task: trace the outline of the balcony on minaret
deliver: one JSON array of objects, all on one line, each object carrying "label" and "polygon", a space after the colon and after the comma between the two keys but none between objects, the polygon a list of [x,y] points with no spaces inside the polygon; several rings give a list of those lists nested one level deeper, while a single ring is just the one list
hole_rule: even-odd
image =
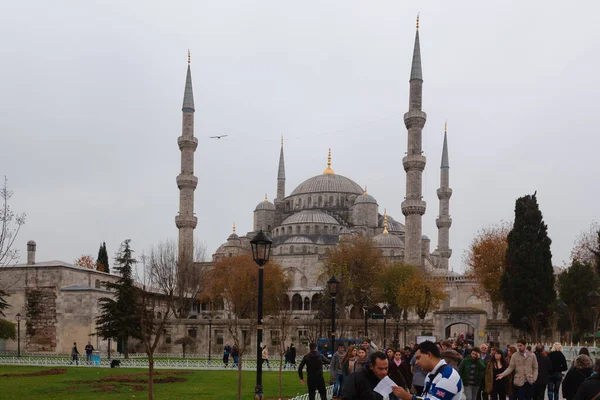
[{"label": "balcony on minaret", "polygon": [[427,116],[425,112],[418,110],[410,110],[404,114],[404,118],[405,126],[409,128],[416,124],[421,128],[424,126]]},{"label": "balcony on minaret", "polygon": [[425,167],[426,163],[426,157],[422,155],[408,155],[403,158],[403,165],[406,172],[413,170],[423,171]]},{"label": "balcony on minaret", "polygon": [[198,145],[198,139],[195,137],[188,137],[180,136],[179,138],[178,136],[178,141],[179,149],[182,150],[189,148],[190,148],[195,151]]},{"label": "balcony on minaret", "polygon": [[452,223],[452,218],[445,216],[443,217],[438,217],[436,220],[436,225],[438,229],[449,228],[451,227]]},{"label": "balcony on minaret", "polygon": [[443,200],[451,199],[449,198],[451,197],[453,192],[451,188],[439,188],[438,190],[437,188],[437,193],[438,199]]},{"label": "balcony on minaret", "polygon": [[189,188],[195,189],[197,186],[198,182],[198,178],[192,175],[188,174],[179,174],[176,179],[178,188],[180,189]]},{"label": "balcony on minaret", "polygon": [[197,225],[197,217],[193,216],[176,215],[175,220],[176,226],[178,229],[183,228],[190,228],[195,229]]},{"label": "balcony on minaret", "polygon": [[424,215],[426,210],[426,202],[422,200],[414,200],[408,199],[403,201],[401,206],[402,212],[405,216],[417,214],[420,215]]}]

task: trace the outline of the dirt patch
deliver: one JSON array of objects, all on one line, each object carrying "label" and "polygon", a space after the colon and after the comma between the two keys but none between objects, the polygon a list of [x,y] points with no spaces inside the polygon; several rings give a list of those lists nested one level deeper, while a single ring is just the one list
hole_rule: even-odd
[{"label": "dirt patch", "polygon": [[0,374],[0,377],[27,377],[40,376],[57,375],[66,374],[67,370],[66,368],[56,368],[52,369],[29,373],[24,373],[4,374]]},{"label": "dirt patch", "polygon": [[131,388],[137,391],[144,391],[147,389],[144,386],[140,385],[132,385]]},{"label": "dirt patch", "polygon": [[113,392],[116,390],[117,386],[113,385],[92,385],[91,387],[99,390],[95,391],[98,392],[105,392],[103,393],[109,392]]},{"label": "dirt patch", "polygon": [[187,379],[178,377],[167,377],[163,378],[154,379],[154,384],[166,383],[174,383],[183,382],[187,381]]}]

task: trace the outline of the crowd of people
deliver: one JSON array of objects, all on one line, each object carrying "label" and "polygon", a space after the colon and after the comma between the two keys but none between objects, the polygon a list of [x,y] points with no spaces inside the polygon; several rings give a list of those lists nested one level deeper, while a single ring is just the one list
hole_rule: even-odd
[{"label": "crowd of people", "polygon": [[[359,346],[339,344],[330,361],[318,351],[315,343],[311,344],[309,353],[304,356],[298,368],[300,379],[304,383],[303,370],[306,365],[309,399],[313,400],[318,392],[322,400],[326,400],[326,391],[322,365],[329,364],[330,384],[334,385],[332,398],[341,400],[464,400],[544,400],[547,394],[549,400],[600,400],[600,359],[593,361],[587,349],[583,347],[578,355],[569,366],[558,342],[549,349],[538,343],[533,349],[520,339],[515,346],[509,345],[503,349],[486,342],[477,347],[465,341],[447,340],[436,343],[427,341],[400,349],[378,349],[367,338]],[[374,390],[380,381],[387,376],[393,381],[392,393],[385,397]]]}]

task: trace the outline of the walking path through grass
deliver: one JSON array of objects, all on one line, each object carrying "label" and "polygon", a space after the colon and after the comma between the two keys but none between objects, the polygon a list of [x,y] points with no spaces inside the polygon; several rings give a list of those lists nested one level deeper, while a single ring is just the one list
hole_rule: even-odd
[{"label": "walking path through grass", "polygon": [[[17,366],[0,366],[0,399],[55,400],[85,400],[147,399],[147,369],[75,368],[52,368]],[[235,400],[237,392],[237,371],[158,370],[155,377],[155,399],[192,399]],[[307,387],[300,384],[297,374],[283,374],[283,398],[287,399],[307,392]],[[274,371],[264,371],[263,378],[265,399],[276,399],[278,394],[278,374]],[[256,373],[253,371],[243,371],[243,399],[252,400]]]}]

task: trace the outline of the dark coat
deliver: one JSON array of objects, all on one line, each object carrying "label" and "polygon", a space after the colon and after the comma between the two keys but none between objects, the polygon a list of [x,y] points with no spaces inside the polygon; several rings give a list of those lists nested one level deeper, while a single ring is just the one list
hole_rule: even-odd
[{"label": "dark coat", "polygon": [[575,368],[571,368],[566,375],[564,380],[562,384],[562,389],[563,397],[568,400],[572,400],[574,397],[579,387],[592,373],[592,368],[585,368],[581,369]]},{"label": "dark coat", "polygon": [[352,373],[345,379],[341,394],[341,400],[383,400],[383,397],[379,394],[373,391],[379,382],[380,381],[371,370],[370,368],[365,368],[365,369]]},{"label": "dark coat", "polygon": [[573,399],[574,400],[590,400],[600,393],[600,375],[594,375],[585,380],[579,387]]},{"label": "dark coat", "polygon": [[400,365],[396,365],[395,361],[392,359],[389,363],[388,371],[388,375],[397,385],[407,389],[409,388],[407,381],[408,374],[410,374],[410,366],[407,361],[402,361]]},{"label": "dark coat", "polygon": [[552,365],[551,374],[557,374],[567,370],[568,368],[567,362],[564,354],[560,351],[554,351],[549,353],[548,357],[550,360]]},{"label": "dark coat", "polygon": [[551,372],[552,368],[552,364],[549,358],[541,353],[537,352],[535,353],[538,363],[538,374],[537,378],[535,382],[536,385],[547,385],[549,380],[549,376]]},{"label": "dark coat", "polygon": [[320,376],[321,378],[323,375],[323,365],[327,360],[319,353],[315,350],[310,352],[304,356],[298,368],[298,372],[300,379],[303,379],[303,369],[306,364],[307,371],[307,380],[310,381]]},{"label": "dark coat", "polygon": [[[460,365],[459,364],[458,372],[463,382],[463,385],[466,385],[469,380],[470,371],[473,360],[469,355],[468,357],[464,358]],[[475,386],[479,386],[485,376],[485,365],[483,361],[478,357],[475,361],[476,364],[475,369],[475,377],[474,375],[475,382]]]}]

